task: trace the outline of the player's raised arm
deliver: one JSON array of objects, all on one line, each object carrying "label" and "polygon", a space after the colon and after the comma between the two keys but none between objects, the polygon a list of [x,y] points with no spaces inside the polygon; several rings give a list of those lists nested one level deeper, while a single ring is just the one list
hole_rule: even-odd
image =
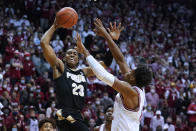
[{"label": "player's raised arm", "polygon": [[[124,57],[119,48],[113,40],[114,38],[114,40],[118,40],[118,39],[120,35],[120,32],[124,29],[120,26],[122,25],[120,23],[118,27],[117,28],[115,23],[113,27],[111,23],[110,26],[111,24],[111,28],[110,30],[109,28],[110,34],[108,33],[104,27],[100,19],[96,19],[94,23],[96,27],[96,33],[101,36],[105,38],[107,40],[108,44],[109,47],[112,54],[120,68],[121,72],[124,74],[130,71],[130,69],[126,62]],[[111,36],[115,36],[112,38]],[[110,37],[110,35],[111,33],[111,35]]]},{"label": "player's raised arm", "polygon": [[90,66],[92,70],[98,79],[99,79],[107,84],[113,88],[117,91],[124,95],[125,96],[131,95],[132,97],[137,95],[136,91],[133,89],[132,89],[130,84],[126,82],[121,81],[113,76],[111,73],[107,72],[101,64],[96,60],[95,59],[94,57],[90,55],[89,51],[85,48],[81,41],[80,35],[78,33],[77,36],[77,51],[82,54],[84,54],[85,57],[89,66]]},{"label": "player's raised arm", "polygon": [[[108,51],[105,53],[105,57],[103,61],[99,61],[99,62],[105,69],[111,65],[113,58],[113,57],[110,51]],[[90,67],[86,67],[82,69],[86,76],[89,77],[95,76],[95,75],[91,68]]]},{"label": "player's raised arm", "polygon": [[[51,46],[50,47],[50,43],[49,45],[51,39],[54,32],[58,27],[56,23],[56,20],[55,20],[53,25],[45,32],[41,39],[41,45],[43,52],[43,54],[45,58],[51,66],[53,68],[60,65],[62,66],[64,66],[63,62],[61,60],[57,58],[55,53]],[[63,67],[61,68],[64,69]]]},{"label": "player's raised arm", "polygon": [[[105,55],[104,53],[105,56],[103,61],[99,61],[99,62],[105,69],[109,67],[111,65],[113,58],[112,54],[111,54],[110,50],[106,50]],[[86,67],[82,69],[86,76],[89,77],[95,76],[95,75],[91,68],[90,67]]]}]

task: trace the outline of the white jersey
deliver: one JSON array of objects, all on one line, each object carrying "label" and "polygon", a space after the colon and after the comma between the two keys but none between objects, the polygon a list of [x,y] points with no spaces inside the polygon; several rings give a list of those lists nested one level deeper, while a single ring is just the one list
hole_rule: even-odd
[{"label": "white jersey", "polygon": [[112,122],[112,126],[111,130],[114,131],[139,131],[140,120],[142,115],[142,112],[144,104],[145,99],[145,95],[144,91],[139,88],[134,86],[133,88],[135,88],[139,95],[139,106],[136,110],[132,110],[125,107],[123,102],[123,98],[120,94],[120,93],[117,94],[115,100],[114,106],[114,110],[113,114],[114,118]]},{"label": "white jersey", "polygon": [[39,131],[38,124],[38,120],[36,119],[30,119],[30,130],[28,131]]},{"label": "white jersey", "polygon": [[99,131],[105,131],[105,124],[102,124],[99,129]]}]

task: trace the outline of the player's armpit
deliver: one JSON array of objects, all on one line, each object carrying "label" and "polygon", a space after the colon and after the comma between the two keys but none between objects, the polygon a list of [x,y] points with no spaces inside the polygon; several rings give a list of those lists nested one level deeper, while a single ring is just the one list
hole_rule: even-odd
[{"label": "player's armpit", "polygon": [[63,74],[64,70],[64,63],[58,58],[57,57],[57,62],[56,66],[53,67],[53,78],[56,79],[58,78]]},{"label": "player's armpit", "polygon": [[86,76],[86,77],[90,77],[94,76],[94,74],[90,67],[87,67],[82,69],[84,73]]}]

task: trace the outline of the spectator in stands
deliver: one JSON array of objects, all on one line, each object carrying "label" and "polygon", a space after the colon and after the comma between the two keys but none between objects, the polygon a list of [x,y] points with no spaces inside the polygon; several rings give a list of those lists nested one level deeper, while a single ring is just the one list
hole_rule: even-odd
[{"label": "spectator in stands", "polygon": [[50,13],[49,10],[49,1],[45,1],[42,6],[41,11],[41,15],[40,13],[41,17],[40,20],[40,24],[43,29],[43,30],[47,29],[47,28],[49,24],[49,16],[50,18],[49,13]]},{"label": "spectator in stands", "polygon": [[90,131],[94,131],[94,128],[96,124],[94,119],[92,118],[90,119],[88,125],[89,123],[89,129]]},{"label": "spectator in stands", "polygon": [[172,120],[172,118],[170,117],[168,117],[165,124],[164,123],[164,127],[168,127],[168,131],[175,131],[175,126],[171,123],[173,123]]},{"label": "spectator in stands", "polygon": [[171,113],[171,115],[175,116],[176,111],[175,107],[176,103],[176,101],[180,96],[179,92],[176,88],[176,84],[173,82],[170,83],[170,88],[166,90],[168,91],[165,92],[165,97],[166,101],[168,104],[169,109]]},{"label": "spectator in stands", "polygon": [[163,131],[169,131],[168,128],[169,130],[168,124],[165,124],[163,127]]},{"label": "spectator in stands", "polygon": [[6,127],[7,130],[12,130],[10,129],[17,128],[18,129],[19,128],[18,125],[20,125],[19,111],[17,107],[13,108],[12,114],[11,112],[7,118],[6,116],[4,123]]},{"label": "spectator in stands", "polygon": [[109,97],[107,92],[104,92],[103,94],[103,98],[101,99],[101,103],[104,107],[104,109],[110,105],[113,105],[113,100]]},{"label": "spectator in stands", "polygon": [[164,124],[164,119],[162,115],[161,117],[161,112],[162,111],[158,110],[156,111],[156,115],[152,118],[150,124],[150,129],[151,127],[152,131],[156,131],[157,127],[160,126],[163,128]]},{"label": "spectator in stands", "polygon": [[0,101],[3,105],[5,107],[9,107],[10,101],[11,99],[9,95],[8,91],[4,91],[0,99]]},{"label": "spectator in stands", "polygon": [[12,58],[10,62],[11,66],[11,69],[10,69],[12,73],[11,72],[10,78],[11,76],[11,81],[13,85],[20,80],[21,76],[21,70],[23,67],[22,61],[20,59],[20,52],[16,51],[15,50],[14,55],[15,53],[14,58]]},{"label": "spectator in stands", "polygon": [[162,130],[166,131],[168,130],[164,130],[168,128],[163,128],[163,127],[159,125],[159,126],[156,127],[156,131],[162,131]]},{"label": "spectator in stands", "polygon": [[34,77],[35,72],[35,68],[33,62],[32,62],[30,53],[26,52],[25,52],[24,56],[25,58],[23,62],[23,68],[22,73],[25,78],[26,82],[29,83],[32,77],[33,75]]},{"label": "spectator in stands", "polygon": [[187,112],[187,113],[189,116],[189,123],[193,128],[196,124],[196,97],[195,95],[192,101],[188,107]]},{"label": "spectator in stands", "polygon": [[178,117],[176,118],[175,131],[186,131],[184,130],[191,131],[192,129],[190,127],[185,124],[185,122],[182,122],[182,118]]},{"label": "spectator in stands", "polygon": [[11,73],[10,68],[10,64],[6,64],[5,67],[5,69],[3,75],[4,79],[10,77]]},{"label": "spectator in stands", "polygon": [[38,120],[36,116],[34,107],[31,107],[29,110],[30,115],[29,122],[29,131],[39,131],[38,126]]},{"label": "spectator in stands", "polygon": [[6,130],[5,124],[4,123],[4,119],[2,115],[0,117],[0,130]]},{"label": "spectator in stands", "polygon": [[52,46],[56,54],[57,53],[62,52],[64,47],[63,41],[61,39],[60,41],[60,36],[58,35],[56,35],[56,39],[52,41]]},{"label": "spectator in stands", "polygon": [[144,126],[146,126],[147,129],[151,128],[150,127],[150,123],[153,117],[154,117],[154,113],[152,109],[151,105],[148,104],[146,108],[143,112],[141,125]]},{"label": "spectator in stands", "polygon": [[56,105],[55,101],[52,101],[51,104],[51,106],[46,109],[46,116],[47,118],[51,118],[54,117],[57,110],[55,107],[56,107]]},{"label": "spectator in stands", "polygon": [[150,90],[150,92],[146,93],[146,98],[147,104],[151,105],[152,107],[156,109],[158,107],[159,101],[159,97],[155,90],[155,88],[153,85]]},{"label": "spectator in stands", "polygon": [[187,108],[190,102],[190,101],[187,97],[187,93],[183,90],[185,89],[181,89],[180,93],[180,97],[176,100],[176,107],[175,105],[176,109],[176,113],[177,115],[182,114],[180,113],[186,114]]}]

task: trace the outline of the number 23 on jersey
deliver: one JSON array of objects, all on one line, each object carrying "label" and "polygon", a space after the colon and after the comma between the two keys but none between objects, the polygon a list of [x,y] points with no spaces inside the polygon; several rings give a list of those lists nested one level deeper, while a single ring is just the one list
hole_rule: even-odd
[{"label": "number 23 on jersey", "polygon": [[84,97],[84,89],[83,85],[78,85],[75,83],[72,84],[73,90],[72,89],[73,95],[77,95],[78,97],[78,95],[82,97]]}]

